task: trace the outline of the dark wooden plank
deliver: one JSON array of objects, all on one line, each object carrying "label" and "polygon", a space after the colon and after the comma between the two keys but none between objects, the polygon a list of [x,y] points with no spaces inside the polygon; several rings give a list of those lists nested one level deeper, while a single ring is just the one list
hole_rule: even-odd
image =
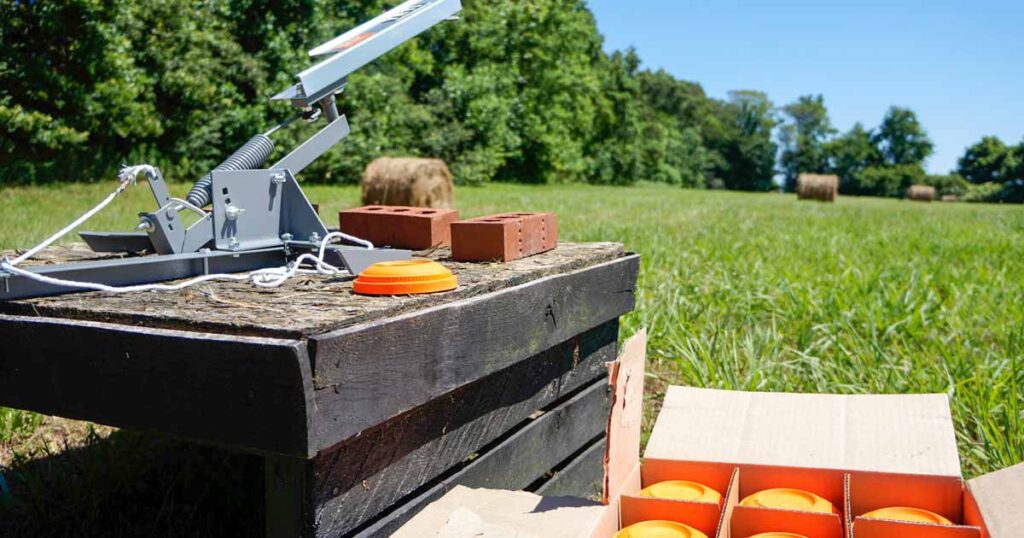
[{"label": "dark wooden plank", "polygon": [[313,532],[310,506],[307,501],[307,495],[309,480],[309,462],[304,458],[297,458],[278,456],[266,456],[265,461],[265,538],[294,538],[298,536],[312,536]]},{"label": "dark wooden plank", "polygon": [[488,294],[311,338],[314,379],[316,393],[315,444],[322,451],[386,420],[539,353],[582,332],[633,310],[639,256],[632,255],[564,274],[552,276]]},{"label": "dark wooden plank", "polygon": [[510,430],[528,420],[531,414],[607,374],[605,363],[616,359],[618,320],[612,320],[536,356],[428,403],[399,418],[365,432],[354,440],[331,452],[317,457],[312,463],[313,495],[317,525],[323,535],[334,536],[354,529],[403,497],[426,484]]},{"label": "dark wooden plank", "polygon": [[466,466],[385,513],[376,522],[351,535],[362,537],[387,537],[429,503],[441,497],[449,489],[457,485],[471,487],[518,490],[530,484],[547,471],[602,434],[606,425],[608,410],[608,385],[601,379],[555,409],[538,418],[482,454]]},{"label": "dark wooden plank", "polygon": [[247,337],[228,337],[98,323],[0,315],[0,405],[116,426],[174,434],[195,440],[256,452],[309,456],[308,432],[310,427],[312,386],[306,345],[297,341]]},{"label": "dark wooden plank", "polygon": [[544,496],[575,496],[600,501],[602,495],[606,441],[606,437],[601,437],[591,445],[584,449],[582,453],[553,471],[553,475],[533,490],[537,494]]}]

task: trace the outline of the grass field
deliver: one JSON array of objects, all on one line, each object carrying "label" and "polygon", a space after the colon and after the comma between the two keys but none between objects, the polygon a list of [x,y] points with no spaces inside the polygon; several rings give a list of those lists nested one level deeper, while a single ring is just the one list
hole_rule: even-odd
[{"label": "grass field", "polygon": [[[619,241],[643,256],[638,309],[626,319],[624,331],[648,327],[655,396],[667,383],[738,389],[854,393],[945,392],[951,397],[965,474],[972,476],[1024,460],[1024,207],[914,203],[894,200],[843,198],[835,205],[798,202],[791,196],[683,190],[650,185],[627,188],[492,185],[485,188],[459,190],[457,202],[465,217],[506,210],[547,210],[559,213],[561,238],[571,241]],[[111,185],[0,189],[0,249],[31,245],[98,201]],[[134,224],[136,211],[151,204],[147,188],[139,186],[85,228],[126,230]],[[17,454],[39,419],[27,413],[0,410],[0,444]],[[311,187],[307,192],[325,216],[358,203],[355,187]]]}]

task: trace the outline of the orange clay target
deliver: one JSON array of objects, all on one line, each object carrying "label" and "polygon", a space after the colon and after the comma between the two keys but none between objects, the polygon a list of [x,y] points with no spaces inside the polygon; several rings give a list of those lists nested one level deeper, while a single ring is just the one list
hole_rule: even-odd
[{"label": "orange clay target", "polygon": [[421,294],[452,290],[457,287],[457,279],[447,268],[434,261],[422,259],[415,260],[384,262],[373,264],[357,276],[352,287],[356,293],[368,295],[396,295]]}]

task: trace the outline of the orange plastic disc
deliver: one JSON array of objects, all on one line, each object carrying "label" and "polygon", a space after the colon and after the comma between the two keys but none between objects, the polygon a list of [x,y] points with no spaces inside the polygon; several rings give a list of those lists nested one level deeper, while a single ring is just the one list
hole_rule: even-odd
[{"label": "orange plastic disc", "polygon": [[804,535],[794,533],[784,532],[767,532],[751,536],[748,538],[809,538]]},{"label": "orange plastic disc", "polygon": [[809,512],[834,513],[835,509],[831,502],[813,493],[804,490],[789,488],[775,488],[761,491],[748,496],[741,501],[740,506],[745,506],[780,509]]},{"label": "orange plastic disc", "polygon": [[394,295],[421,294],[452,290],[457,287],[457,279],[447,268],[436,262],[424,259],[417,259],[404,261],[382,262],[372,265],[359,274],[353,284],[353,289],[356,293],[368,295]]},{"label": "orange plastic disc", "polygon": [[614,538],[708,538],[705,534],[685,524],[669,521],[654,520],[640,522],[629,526],[619,531]]},{"label": "orange plastic disc", "polygon": [[946,526],[952,526],[953,524],[950,520],[936,513],[922,509],[910,507],[888,507],[866,513],[861,516],[865,518],[893,520],[910,522],[927,523]]},{"label": "orange plastic disc", "polygon": [[682,480],[670,480],[654,484],[640,491],[639,496],[697,502],[720,503],[723,498],[718,491],[697,482]]}]

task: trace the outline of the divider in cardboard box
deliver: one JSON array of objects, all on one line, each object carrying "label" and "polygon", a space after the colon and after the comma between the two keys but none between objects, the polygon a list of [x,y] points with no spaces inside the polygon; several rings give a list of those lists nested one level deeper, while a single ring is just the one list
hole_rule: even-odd
[{"label": "divider in cardboard box", "polygon": [[739,488],[740,499],[763,490],[774,488],[792,488],[808,491],[816,494],[831,502],[836,509],[841,511],[844,506],[846,472],[841,470],[775,466],[761,465],[740,465],[742,473]]},{"label": "divider in cardboard box", "polygon": [[641,469],[642,488],[661,482],[672,480],[687,480],[699,483],[709,487],[720,493],[724,498],[728,489],[732,483],[736,466],[728,463],[712,463],[653,459],[649,458],[644,460]]},{"label": "divider in cardboard box", "polygon": [[688,525],[710,537],[718,536],[722,511],[720,506],[716,503],[683,501],[670,499],[624,496],[620,503],[620,527],[624,528],[639,522],[657,520],[672,521]]},{"label": "divider in cardboard box", "polygon": [[[981,518],[973,504],[973,498],[961,479],[952,477],[882,473],[855,472],[850,474],[850,489],[849,502],[853,520],[851,534],[857,538],[882,538],[898,536],[912,538],[977,538],[985,535]],[[957,525],[953,526],[862,518],[863,514],[882,508],[896,506],[907,506],[926,510],[941,515]]]},{"label": "divider in cardboard box", "polygon": [[875,519],[855,518],[851,538],[980,538],[984,536],[980,527],[966,526],[942,526],[919,523],[903,522]]},{"label": "divider in cardboard box", "polygon": [[939,514],[956,523],[963,521],[964,485],[960,477],[946,477],[919,475],[905,475],[886,473],[852,472],[850,476],[850,501],[853,518],[868,512],[882,508],[897,506],[909,506],[930,511]]},{"label": "divider in cardboard box", "polygon": [[758,492],[775,488],[791,488],[811,492],[827,500],[836,509],[834,513],[813,512],[748,506],[737,506],[732,516],[732,529],[735,536],[745,536],[767,532],[788,532],[825,538],[842,538],[847,525],[845,520],[846,508],[847,473],[843,470],[780,466],[776,465],[740,465],[739,498],[743,499]]},{"label": "divider in cardboard box", "polygon": [[844,518],[845,508],[846,472],[839,470],[760,465],[740,465],[741,472],[738,493],[741,500],[760,491],[776,488],[791,488],[812,492],[829,501],[835,509],[835,513],[819,513],[758,507],[737,506],[732,516],[732,528],[735,536],[743,537],[763,532],[788,532],[824,538],[843,538],[846,525]]},{"label": "divider in cardboard box", "polygon": [[732,515],[730,528],[733,537],[744,538],[761,533],[772,532],[788,532],[816,538],[844,538],[844,527],[838,514],[830,514],[776,509],[756,507],[736,506]]},{"label": "divider in cardboard box", "polygon": [[658,461],[647,460],[641,465],[641,488],[669,480],[687,480],[699,483],[714,489],[722,495],[723,502],[717,503],[643,497],[638,496],[639,491],[624,495],[620,498],[620,527],[624,528],[638,522],[652,520],[667,520],[686,524],[711,537],[728,538],[727,509],[736,503],[739,472],[734,466],[719,464],[699,464],[690,462]]}]

